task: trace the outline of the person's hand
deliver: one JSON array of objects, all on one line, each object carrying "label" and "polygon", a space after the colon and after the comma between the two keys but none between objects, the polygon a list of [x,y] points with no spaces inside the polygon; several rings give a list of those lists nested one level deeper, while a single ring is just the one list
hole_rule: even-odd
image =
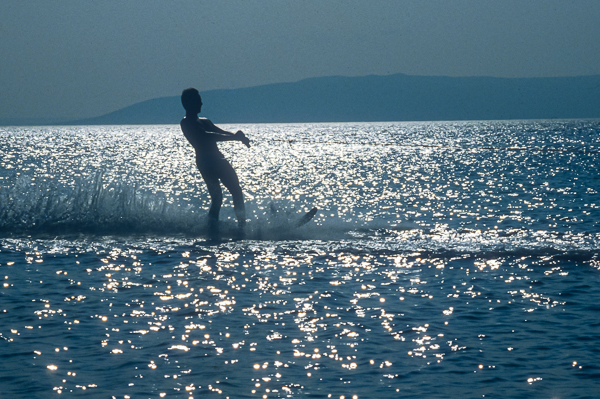
[{"label": "person's hand", "polygon": [[250,141],[246,136],[240,129],[239,131],[237,131],[235,135],[238,139],[239,140],[249,148],[250,148]]}]

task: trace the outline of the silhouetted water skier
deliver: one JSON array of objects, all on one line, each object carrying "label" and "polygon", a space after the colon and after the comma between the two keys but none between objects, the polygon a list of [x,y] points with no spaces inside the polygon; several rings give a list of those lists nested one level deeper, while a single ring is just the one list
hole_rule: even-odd
[{"label": "silhouetted water skier", "polygon": [[202,106],[201,97],[197,89],[190,88],[183,91],[181,97],[182,104],[187,113],[180,123],[181,128],[186,138],[194,148],[196,153],[196,164],[207,186],[212,201],[208,216],[210,235],[218,235],[219,215],[223,199],[220,183],[224,185],[232,195],[236,217],[241,234],[243,234],[246,222],[246,215],[243,195],[236,172],[218,149],[217,142],[222,141],[240,141],[250,148],[249,140],[244,133],[240,130],[235,133],[228,132],[215,126],[210,120],[198,117]]}]

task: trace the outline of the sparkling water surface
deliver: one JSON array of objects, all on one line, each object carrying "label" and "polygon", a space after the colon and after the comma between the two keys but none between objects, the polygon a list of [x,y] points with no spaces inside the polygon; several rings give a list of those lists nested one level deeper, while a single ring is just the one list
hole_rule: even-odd
[{"label": "sparkling water surface", "polygon": [[[599,183],[600,121],[500,121],[480,122],[237,125],[252,139],[252,148],[225,142],[221,148],[238,172],[246,197],[251,225],[245,240],[210,240],[206,235],[207,192],[194,165],[193,151],[176,126],[0,127],[0,279],[0,397],[170,397],[261,398],[265,397],[400,398],[406,397],[595,398],[600,388],[600,324]],[[284,225],[315,205],[320,209],[313,222],[295,230]],[[236,220],[228,194],[220,217],[227,227]]]}]

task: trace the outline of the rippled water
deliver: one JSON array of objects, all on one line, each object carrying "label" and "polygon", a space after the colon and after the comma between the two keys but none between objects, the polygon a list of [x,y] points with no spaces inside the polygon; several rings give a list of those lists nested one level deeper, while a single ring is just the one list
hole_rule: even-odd
[{"label": "rippled water", "polygon": [[[599,179],[600,123],[596,121],[512,121],[506,122],[254,125],[240,126],[254,142],[251,149],[228,142],[222,148],[240,175],[252,221],[247,240],[217,242],[206,239],[205,216],[210,201],[194,167],[193,153],[176,126],[46,127],[0,128],[0,214],[0,397],[92,396],[97,397],[362,397],[594,398],[600,387],[600,322]],[[279,221],[295,217],[315,205],[320,210],[312,223],[295,230],[275,228]],[[229,196],[220,218],[232,224],[234,217]]]}]

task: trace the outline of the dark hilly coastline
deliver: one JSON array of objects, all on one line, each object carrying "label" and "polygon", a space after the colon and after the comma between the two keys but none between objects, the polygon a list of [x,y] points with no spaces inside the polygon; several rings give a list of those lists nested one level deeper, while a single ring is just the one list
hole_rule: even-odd
[{"label": "dark hilly coastline", "polygon": [[[446,77],[396,75],[384,76],[346,77],[332,77],[312,78],[293,83],[272,84],[241,89],[201,91],[204,105],[202,114],[217,123],[282,123],[307,122],[398,121],[481,120],[594,118],[600,118],[600,75],[576,77],[536,78]],[[144,101],[102,116],[75,121],[64,121],[68,124],[176,124],[184,114],[178,95]]]}]

